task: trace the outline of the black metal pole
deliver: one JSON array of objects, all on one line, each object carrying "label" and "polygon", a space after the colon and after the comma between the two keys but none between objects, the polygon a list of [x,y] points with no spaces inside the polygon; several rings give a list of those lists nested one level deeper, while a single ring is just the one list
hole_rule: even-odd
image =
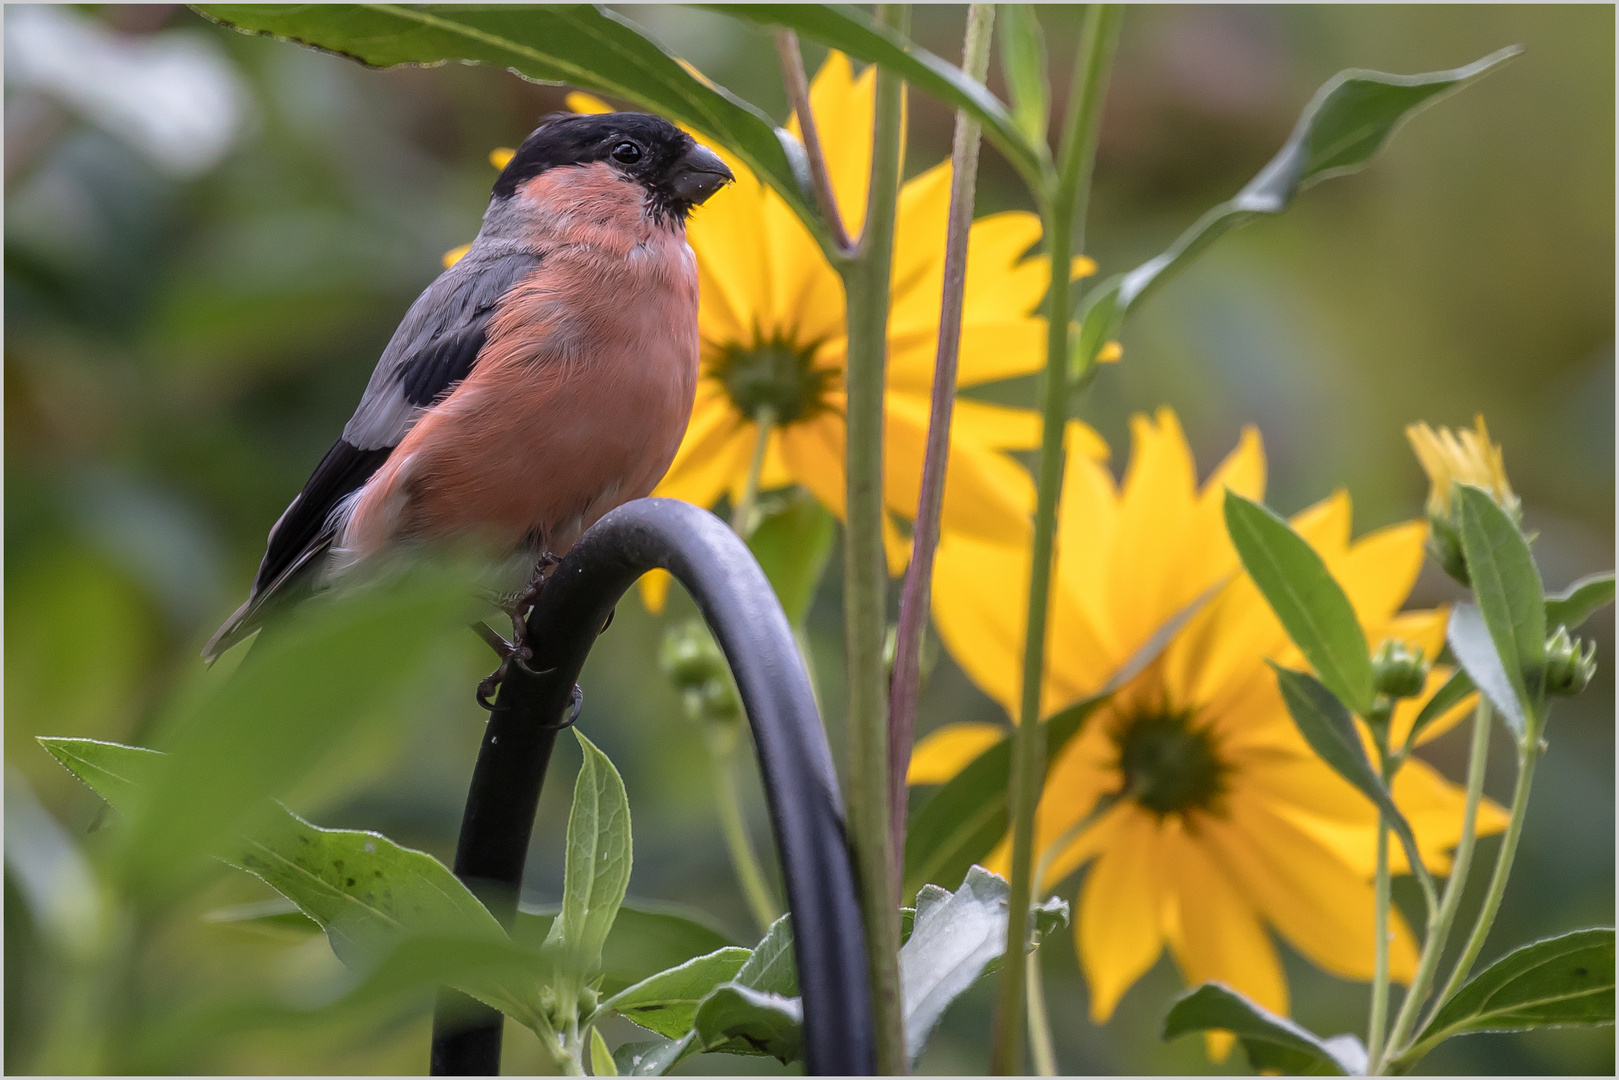
[{"label": "black metal pole", "polygon": [[[473,775],[453,869],[508,928],[513,920],[539,793],[557,731],[568,724],[574,685],[594,640],[620,597],[647,569],[666,568],[689,590],[727,657],[752,728],[791,911],[803,1008],[806,1067],[814,1075],[867,1075],[875,1070],[875,1048],[863,927],[835,772],[810,687],[788,621],[750,551],[720,519],[690,503],[646,498],[615,509],[589,530],[555,569],[528,621],[534,675],[514,667],[500,688]],[[452,991],[444,991],[434,1020],[433,1075],[492,1075],[498,1073],[502,1016]]]}]

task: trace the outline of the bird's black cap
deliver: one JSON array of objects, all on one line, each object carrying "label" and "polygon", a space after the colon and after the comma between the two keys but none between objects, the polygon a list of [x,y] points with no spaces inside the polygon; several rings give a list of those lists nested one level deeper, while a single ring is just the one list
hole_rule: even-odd
[{"label": "bird's black cap", "polygon": [[718,156],[664,119],[641,113],[618,112],[586,115],[565,114],[549,118],[526,138],[497,179],[492,192],[493,198],[511,198],[522,183],[554,168],[605,162],[641,184],[648,190],[654,214],[670,215],[679,220],[734,177]]}]

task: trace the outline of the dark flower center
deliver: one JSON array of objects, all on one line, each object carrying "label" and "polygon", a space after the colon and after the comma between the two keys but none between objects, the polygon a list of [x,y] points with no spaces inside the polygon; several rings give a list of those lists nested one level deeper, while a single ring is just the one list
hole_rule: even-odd
[{"label": "dark flower center", "polygon": [[837,376],[836,371],[813,367],[815,347],[802,348],[781,340],[772,340],[748,346],[726,345],[711,363],[711,374],[719,379],[738,411],[747,417],[756,418],[768,407],[776,424],[788,424],[809,418],[826,409],[824,393]]},{"label": "dark flower center", "polygon": [[1210,732],[1191,728],[1192,712],[1147,712],[1130,717],[1112,735],[1119,751],[1118,766],[1124,778],[1124,788],[1137,802],[1160,816],[1197,809],[1211,809],[1226,789],[1225,778],[1230,768],[1220,760]]}]

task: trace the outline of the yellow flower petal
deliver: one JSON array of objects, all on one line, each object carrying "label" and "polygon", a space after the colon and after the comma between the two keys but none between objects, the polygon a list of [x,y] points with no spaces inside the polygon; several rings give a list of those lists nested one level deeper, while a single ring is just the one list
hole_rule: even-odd
[{"label": "yellow flower petal", "polygon": [[932,732],[917,742],[913,748],[907,774],[907,783],[911,785],[930,785],[947,783],[969,764],[1006,735],[1007,729],[999,725],[967,722],[948,724]]},{"label": "yellow flower petal", "polygon": [[1188,984],[1210,981],[1223,982],[1270,1010],[1284,1016],[1288,1011],[1288,992],[1279,961],[1246,888],[1240,887],[1233,867],[1201,839],[1202,823],[1198,824],[1198,836],[1175,821],[1165,828],[1163,857],[1169,873],[1174,911],[1166,937]]},{"label": "yellow flower petal", "polygon": [[1076,947],[1089,987],[1091,1020],[1098,1025],[1110,1019],[1123,993],[1155,963],[1163,948],[1160,912],[1163,902],[1165,868],[1158,823],[1149,814],[1133,811],[1122,816],[1116,840],[1097,861],[1087,876],[1079,894],[1075,933]]}]

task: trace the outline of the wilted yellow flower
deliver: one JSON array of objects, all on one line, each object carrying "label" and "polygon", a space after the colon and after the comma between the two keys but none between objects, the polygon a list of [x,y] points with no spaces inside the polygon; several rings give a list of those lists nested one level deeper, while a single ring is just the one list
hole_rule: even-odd
[{"label": "wilted yellow flower", "polygon": [[[1215,589],[1158,658],[1093,714],[1053,762],[1037,815],[1036,853],[1047,861],[1046,888],[1092,862],[1078,897],[1075,933],[1095,1021],[1103,1021],[1167,946],[1188,983],[1217,979],[1284,1015],[1289,995],[1269,930],[1325,969],[1346,978],[1370,979],[1374,955],[1375,808],[1315,755],[1292,724],[1265,657],[1296,668],[1308,667],[1241,566],[1222,523],[1225,489],[1260,498],[1266,473],[1260,438],[1252,428],[1200,489],[1190,450],[1172,411],[1132,420],[1133,452],[1121,489],[1103,463],[1071,449],[1062,493],[1043,716],[1093,695],[1176,614]],[[983,690],[1015,717],[1019,691],[1029,549],[997,547],[957,533],[941,540],[934,584],[935,623],[953,657]],[[1420,568],[1425,529],[1419,522],[1393,526],[1350,543],[1350,500],[1342,491],[1292,519],[1349,594],[1370,642],[1393,638],[1437,656],[1447,619],[1443,610],[1397,614]],[[1412,758],[1396,776],[1394,796],[1410,820],[1428,868],[1442,872],[1463,825],[1464,793],[1423,762]],[[944,781],[1005,727],[953,724],[922,741],[913,760],[912,780]],[[1449,672],[1435,669],[1420,694],[1396,704],[1391,736],[1399,741]],[[1390,963],[1395,979],[1410,980],[1417,958],[1410,929],[1396,916]],[[1077,837],[1071,832],[1107,794],[1123,797]],[[1424,733],[1424,741],[1451,727],[1473,704],[1465,700]],[[1503,829],[1506,816],[1491,803],[1480,813],[1480,832]],[[1004,872],[1008,861],[1005,842],[990,863]]]},{"label": "wilted yellow flower", "polygon": [[1471,484],[1489,491],[1496,502],[1510,513],[1516,513],[1520,502],[1511,489],[1506,475],[1500,446],[1491,442],[1483,416],[1479,413],[1475,418],[1475,430],[1461,429],[1458,433],[1442,426],[1436,431],[1423,421],[1406,427],[1408,439],[1431,483],[1426,508],[1431,519],[1449,517],[1453,484],[1459,482]]},{"label": "wilted yellow flower", "polygon": [[[656,495],[678,497],[709,508],[728,492],[734,504],[741,497],[763,424],[766,441],[760,477],[762,491],[799,483],[840,518],[844,511],[845,303],[842,282],[809,232],[783,200],[722,148],[717,149],[737,178],[692,215],[687,231],[699,268],[702,371],[688,434]],[[947,161],[906,182],[899,198],[891,295],[884,426],[885,544],[892,573],[908,562],[910,545],[903,526],[916,511],[928,421],[939,317],[951,171]],[[1036,313],[1048,286],[1047,262],[1026,256],[1042,235],[1039,219],[1026,211],[981,217],[970,231],[958,385],[967,386],[1033,373],[1044,364],[1045,321]],[[1028,474],[1002,451],[1039,445],[1039,416],[1034,412],[957,399],[943,508],[943,528],[1000,544],[1021,542],[1028,534],[1034,496]],[[850,231],[857,233],[864,219],[874,112],[874,70],[856,76],[844,55],[832,52],[812,83],[810,97],[837,200]],[[602,111],[608,107],[577,92],[567,99],[576,111]],[[1094,263],[1081,257],[1072,264],[1075,275],[1094,273]],[[661,605],[661,584],[647,599]]]}]

